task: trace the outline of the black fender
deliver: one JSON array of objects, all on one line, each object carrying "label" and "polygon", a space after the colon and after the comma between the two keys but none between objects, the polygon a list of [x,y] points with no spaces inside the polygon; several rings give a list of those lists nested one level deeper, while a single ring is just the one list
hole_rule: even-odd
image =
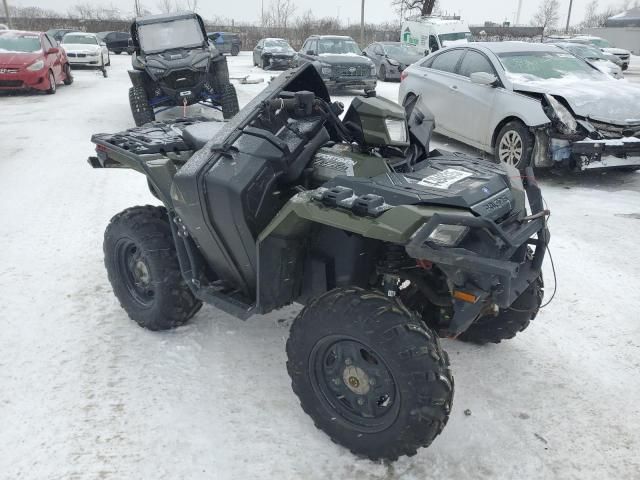
[{"label": "black fender", "polygon": [[128,73],[131,80],[133,86],[136,87],[140,87],[144,88],[145,82],[145,73],[144,71],[136,70],[128,70]]}]

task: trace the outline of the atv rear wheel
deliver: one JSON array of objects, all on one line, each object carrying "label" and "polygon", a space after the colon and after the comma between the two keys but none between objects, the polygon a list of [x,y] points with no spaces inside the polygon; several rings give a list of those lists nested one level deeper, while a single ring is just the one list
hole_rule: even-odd
[{"label": "atv rear wheel", "polygon": [[235,87],[231,84],[227,84],[224,88],[222,92],[221,104],[223,116],[224,119],[229,119],[236,115],[239,110],[239,106],[236,92]]},{"label": "atv rear wheel", "polygon": [[332,290],[308,304],[294,321],[287,344],[287,367],[294,391],[299,398],[302,408],[331,439],[358,454],[374,460],[383,459],[394,460],[403,455],[414,455],[418,448],[428,446],[443,429],[448,419],[452,403],[454,387],[447,356],[440,346],[437,336],[399,302],[380,294],[353,287]]},{"label": "atv rear wheel", "polygon": [[139,86],[129,88],[129,103],[136,126],[141,126],[155,120],[155,114],[152,107],[150,105],[144,88]]},{"label": "atv rear wheel", "polygon": [[237,56],[239,54],[240,50],[238,46],[232,46],[231,51],[232,52],[230,52],[232,56]]},{"label": "atv rear wheel", "polygon": [[150,330],[166,330],[182,325],[195,315],[202,305],[195,297],[184,281],[177,258],[175,246],[165,207],[141,206],[129,208],[113,217],[105,232],[104,243],[105,265],[112,288],[122,307],[132,320],[136,321],[139,325]]},{"label": "atv rear wheel", "polygon": [[514,338],[516,334],[526,329],[537,314],[543,299],[543,282],[541,277],[534,281],[509,308],[500,310],[496,316],[490,315],[481,317],[477,320],[464,332],[457,337],[461,341],[479,344],[495,343]]}]

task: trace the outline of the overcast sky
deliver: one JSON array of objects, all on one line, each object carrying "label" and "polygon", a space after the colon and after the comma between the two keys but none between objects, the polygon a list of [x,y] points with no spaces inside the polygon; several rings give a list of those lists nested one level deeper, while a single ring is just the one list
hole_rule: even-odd
[{"label": "overcast sky", "polygon": [[[506,20],[514,22],[519,0],[441,0],[441,7],[448,12],[462,15],[463,19],[472,24],[479,24],[487,20],[498,22]],[[232,18],[237,22],[255,22],[259,20],[262,0],[199,0],[199,13],[205,18],[217,15],[227,18]],[[339,16],[344,22],[357,23],[360,17],[360,0],[294,0],[297,15],[310,9],[316,17],[331,16]],[[78,3],[85,3],[106,6],[110,4],[128,13],[133,10],[133,0],[8,0],[10,4],[25,6],[38,5],[42,7],[64,12],[70,7]],[[390,7],[391,0],[365,0],[366,21],[373,22],[391,21],[398,18],[397,13]],[[519,23],[528,24],[536,10],[540,0],[522,0],[522,11]],[[572,16],[572,23],[577,23],[583,19],[587,0],[574,0],[574,10]],[[569,0],[560,0],[561,8],[561,23],[566,22]],[[141,0],[142,4],[151,11],[157,10],[158,0]],[[271,0],[264,0],[265,9]],[[603,0],[602,5],[609,4]]]}]

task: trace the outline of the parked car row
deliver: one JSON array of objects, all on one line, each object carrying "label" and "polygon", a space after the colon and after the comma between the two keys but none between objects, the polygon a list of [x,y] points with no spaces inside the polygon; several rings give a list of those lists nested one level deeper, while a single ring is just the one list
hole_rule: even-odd
[{"label": "parked car row", "polygon": [[553,36],[547,37],[546,42],[550,42],[552,43],[559,42],[576,43],[586,45],[590,45],[597,48],[605,55],[607,59],[619,65],[622,70],[627,70],[630,64],[631,56],[631,52],[625,49],[617,48],[612,45],[605,39],[599,37],[587,35],[577,35],[575,36]]},{"label": "parked car row", "polygon": [[45,33],[39,33],[9,30],[0,30],[0,90],[32,90],[41,91],[51,94],[56,93],[57,85],[62,84],[69,85],[74,82],[69,60],[64,49],[60,48],[55,40]]}]

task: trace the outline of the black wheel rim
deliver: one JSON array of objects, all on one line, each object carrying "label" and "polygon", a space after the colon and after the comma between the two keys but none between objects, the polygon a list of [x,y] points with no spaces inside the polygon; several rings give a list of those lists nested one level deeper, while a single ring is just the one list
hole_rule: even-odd
[{"label": "black wheel rim", "polygon": [[142,307],[148,307],[152,305],[155,294],[154,284],[151,277],[151,273],[143,253],[138,247],[134,241],[125,238],[118,241],[116,245],[116,255],[118,272],[128,291],[132,298]]},{"label": "black wheel rim", "polygon": [[310,378],[314,389],[321,401],[335,419],[350,428],[365,432],[377,432],[387,429],[397,418],[400,407],[400,398],[398,389],[391,372],[378,353],[363,343],[351,337],[332,335],[318,341],[311,352],[309,366]]}]

